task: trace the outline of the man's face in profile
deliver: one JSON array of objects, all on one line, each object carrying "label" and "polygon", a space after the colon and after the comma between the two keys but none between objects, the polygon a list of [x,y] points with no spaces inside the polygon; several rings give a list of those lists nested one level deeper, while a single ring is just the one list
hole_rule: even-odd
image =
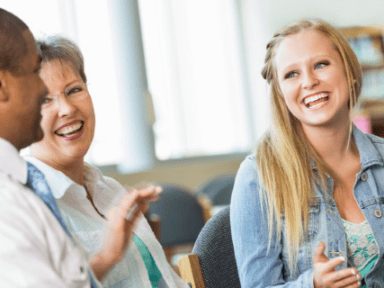
[{"label": "man's face in profile", "polygon": [[15,141],[14,145],[19,149],[25,148],[34,142],[40,141],[43,137],[43,132],[40,126],[41,115],[40,113],[42,100],[47,93],[47,90],[39,75],[40,65],[41,60],[38,54],[34,37],[28,28],[22,32],[28,51],[27,55],[19,62],[18,72],[14,74],[11,72],[7,72],[7,87],[3,87],[8,95],[11,102],[13,115],[12,119],[16,119],[17,123],[10,123],[15,131],[13,131]]}]

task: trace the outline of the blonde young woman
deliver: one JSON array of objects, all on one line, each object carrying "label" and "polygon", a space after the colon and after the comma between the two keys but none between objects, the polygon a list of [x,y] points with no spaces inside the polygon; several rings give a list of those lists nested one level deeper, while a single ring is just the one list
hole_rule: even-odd
[{"label": "blonde young woman", "polygon": [[347,42],[334,27],[324,22],[302,20],[285,27],[277,32],[267,46],[267,53],[262,74],[269,84],[272,107],[273,125],[258,144],[256,153],[246,158],[238,171],[231,203],[231,227],[236,259],[242,287],[316,287],[384,287],[384,206],[384,139],[360,132],[351,122],[350,113],[361,91],[362,76],[358,60]]},{"label": "blonde young woman", "polygon": [[[40,75],[48,89],[48,93],[43,102],[41,111],[42,117],[41,125],[45,138],[31,146],[31,157],[25,157],[43,172],[55,198],[64,221],[70,232],[79,239],[89,251],[91,268],[104,287],[156,287],[160,288],[187,287],[168,264],[161,246],[140,211],[146,211],[147,201],[155,199],[161,191],[160,187],[148,187],[128,193],[120,184],[111,178],[103,176],[97,168],[84,162],[84,157],[90,146],[93,139],[95,124],[95,116],[91,97],[88,90],[82,54],[76,45],[69,40],[59,36],[54,36],[37,42],[37,45],[42,62]],[[131,205],[133,210],[131,218],[125,212]],[[133,200],[138,204],[136,209]]]}]

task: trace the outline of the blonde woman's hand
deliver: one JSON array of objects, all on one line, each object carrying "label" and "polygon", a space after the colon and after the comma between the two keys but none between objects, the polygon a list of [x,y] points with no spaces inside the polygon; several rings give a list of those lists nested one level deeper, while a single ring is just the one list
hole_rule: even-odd
[{"label": "blonde woman's hand", "polygon": [[148,210],[150,201],[155,201],[158,199],[158,195],[162,192],[162,188],[158,186],[149,186],[139,189],[133,189],[123,197],[119,205],[110,209],[107,219],[108,221],[108,227],[105,240],[101,251],[90,259],[90,263],[95,274],[99,280],[103,279],[110,269],[124,257],[125,252],[128,247],[132,237],[133,231],[142,214]]},{"label": "blonde woman's hand", "polygon": [[361,281],[360,283],[361,276],[355,268],[346,268],[335,272],[335,268],[340,265],[346,261],[345,257],[342,256],[329,260],[324,253],[325,249],[325,244],[322,242],[320,242],[316,249],[313,262],[314,272],[314,284],[315,288],[334,288],[345,287],[352,288],[361,286]]}]

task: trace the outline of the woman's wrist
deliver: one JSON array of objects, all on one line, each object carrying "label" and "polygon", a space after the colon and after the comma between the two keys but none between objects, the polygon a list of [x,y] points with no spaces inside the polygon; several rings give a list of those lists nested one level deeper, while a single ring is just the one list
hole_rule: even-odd
[{"label": "woman's wrist", "polygon": [[99,281],[103,281],[102,280],[106,275],[114,266],[118,261],[119,260],[106,256],[101,250],[101,252],[95,255],[90,258],[89,263],[94,273]]}]

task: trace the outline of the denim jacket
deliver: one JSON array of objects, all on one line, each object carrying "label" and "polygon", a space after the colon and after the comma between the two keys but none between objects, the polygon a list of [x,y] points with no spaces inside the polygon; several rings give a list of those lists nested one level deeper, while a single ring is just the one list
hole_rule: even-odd
[{"label": "denim jacket", "polygon": [[[268,254],[268,232],[266,216],[261,207],[259,196],[259,186],[257,180],[257,170],[254,154],[246,158],[241,165],[237,174],[231,201],[231,212],[230,216],[232,236],[240,281],[243,288],[290,287],[314,287],[313,280],[313,264],[314,251],[321,240],[326,246],[325,254],[330,259],[343,255],[347,258],[347,247],[345,234],[339,212],[332,196],[333,188],[333,180],[328,177],[328,198],[320,185],[315,185],[315,200],[310,209],[308,236],[304,242],[300,245],[298,259],[298,271],[290,276],[288,265],[288,248],[284,242],[284,234],[278,243],[273,239]],[[384,288],[384,187],[384,139],[369,134],[365,134],[354,126],[353,135],[360,154],[361,170],[357,175],[354,187],[354,195],[360,208],[371,227],[376,241],[379,247],[379,256],[377,262],[365,278],[367,287]],[[336,270],[348,267],[346,262],[336,268]]]}]

